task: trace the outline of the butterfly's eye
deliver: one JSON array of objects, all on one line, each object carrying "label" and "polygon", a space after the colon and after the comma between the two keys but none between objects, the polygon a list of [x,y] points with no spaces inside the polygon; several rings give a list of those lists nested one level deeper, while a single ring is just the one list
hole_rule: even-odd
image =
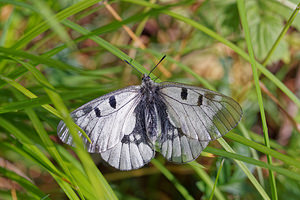
[{"label": "butterfly's eye", "polygon": [[147,81],[151,79],[150,78],[147,74],[143,74],[142,79],[143,81]]}]

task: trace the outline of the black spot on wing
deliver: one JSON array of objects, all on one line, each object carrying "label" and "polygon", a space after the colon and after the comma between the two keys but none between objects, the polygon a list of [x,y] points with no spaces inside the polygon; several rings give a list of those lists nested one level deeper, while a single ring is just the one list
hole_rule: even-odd
[{"label": "black spot on wing", "polygon": [[147,141],[145,136],[142,136],[134,130],[130,135],[124,135],[121,141],[121,143],[126,144],[128,144],[132,142],[136,144],[137,145],[141,144],[139,143],[143,143],[147,144]]},{"label": "black spot on wing", "polygon": [[169,125],[168,129],[171,130],[172,130],[173,133],[176,128],[178,132],[177,134],[170,134],[172,135],[168,134],[167,135],[167,140],[172,140],[173,141],[175,137],[181,136],[180,137],[184,136],[184,134],[181,128],[177,128],[170,124]]},{"label": "black spot on wing", "polygon": [[97,117],[101,117],[101,112],[97,106],[94,110]]},{"label": "black spot on wing", "polygon": [[121,143],[126,144],[128,144],[130,142],[129,135],[124,135],[124,136],[121,141]]},{"label": "black spot on wing", "polygon": [[181,128],[177,128],[179,136],[181,137],[185,135],[184,134]]},{"label": "black spot on wing", "polygon": [[90,106],[87,106],[82,109],[82,110],[84,113],[85,114],[89,113],[94,109]]},{"label": "black spot on wing", "polygon": [[198,98],[197,105],[200,106],[203,104],[203,95],[200,94]]},{"label": "black spot on wing", "polygon": [[182,100],[186,100],[187,98],[188,92],[187,94],[187,89],[186,88],[182,88],[181,92],[181,96]]},{"label": "black spot on wing", "polygon": [[109,99],[109,103],[112,108],[116,109],[116,101],[115,96],[111,96]]}]

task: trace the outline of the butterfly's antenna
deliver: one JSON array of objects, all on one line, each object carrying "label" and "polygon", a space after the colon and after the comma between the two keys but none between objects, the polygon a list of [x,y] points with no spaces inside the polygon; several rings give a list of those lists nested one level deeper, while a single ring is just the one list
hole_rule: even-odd
[{"label": "butterfly's antenna", "polygon": [[148,76],[150,76],[150,75],[153,71],[163,60],[166,56],[165,54],[155,66],[149,73]]},{"label": "butterfly's antenna", "polygon": [[156,82],[156,80],[157,80],[161,77],[159,76],[157,77],[152,81]]},{"label": "butterfly's antenna", "polygon": [[137,71],[141,74],[143,75],[143,73],[139,71],[139,70],[126,60],[124,60],[125,62],[131,66]]}]

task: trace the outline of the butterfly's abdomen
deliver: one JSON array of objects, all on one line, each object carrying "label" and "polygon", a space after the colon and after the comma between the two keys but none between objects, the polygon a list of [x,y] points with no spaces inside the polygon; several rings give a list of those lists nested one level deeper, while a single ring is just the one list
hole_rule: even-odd
[{"label": "butterfly's abdomen", "polygon": [[142,99],[140,103],[142,105],[143,105],[142,111],[144,115],[143,114],[144,117],[145,131],[150,141],[154,142],[157,139],[158,135],[158,127],[157,129],[158,123],[158,118],[157,109],[155,105],[156,98],[158,89],[157,85],[149,78],[151,77],[145,77],[143,80],[142,86],[140,92],[142,95]]},{"label": "butterfly's abdomen", "polygon": [[155,141],[156,140],[158,135],[157,126],[158,125],[157,120],[158,119],[157,112],[156,108],[153,103],[148,103],[150,104],[146,105],[144,112],[145,120],[145,124],[146,132],[148,137],[151,141]]}]

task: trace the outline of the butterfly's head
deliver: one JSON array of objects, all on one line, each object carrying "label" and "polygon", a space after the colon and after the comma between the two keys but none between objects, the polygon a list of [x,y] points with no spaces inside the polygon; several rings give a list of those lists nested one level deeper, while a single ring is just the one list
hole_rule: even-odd
[{"label": "butterfly's head", "polygon": [[152,91],[154,87],[155,84],[153,80],[151,80],[150,76],[146,74],[144,74],[142,78],[142,90],[145,91],[149,91],[147,92],[152,93]]},{"label": "butterfly's head", "polygon": [[149,75],[145,74],[143,74],[142,79],[143,82],[149,82],[151,79]]}]

